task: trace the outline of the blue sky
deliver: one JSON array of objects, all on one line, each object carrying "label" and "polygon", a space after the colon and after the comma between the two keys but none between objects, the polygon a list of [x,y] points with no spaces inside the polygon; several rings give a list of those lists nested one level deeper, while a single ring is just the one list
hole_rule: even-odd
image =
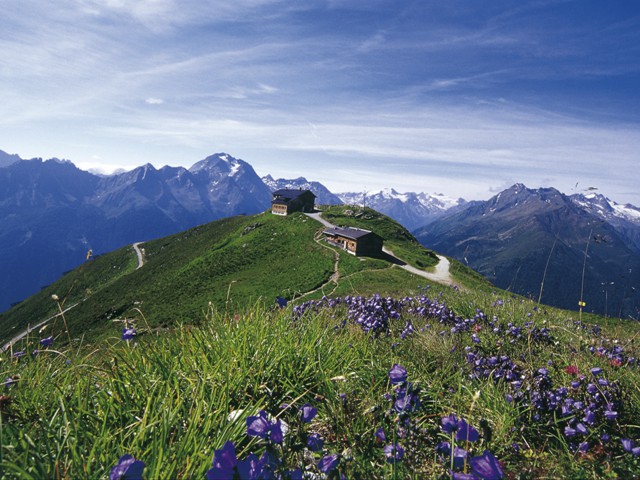
[{"label": "blue sky", "polygon": [[3,0],[0,28],[0,149],[22,157],[66,157],[82,168],[130,168],[145,163],[189,166],[212,153],[223,151],[251,163],[259,175],[319,180],[335,192],[389,187],[483,200],[519,181],[532,188],[550,185],[570,194],[593,186],[616,202],[640,205],[638,162],[640,147],[640,2],[635,1],[314,0],[294,1],[260,0]]}]

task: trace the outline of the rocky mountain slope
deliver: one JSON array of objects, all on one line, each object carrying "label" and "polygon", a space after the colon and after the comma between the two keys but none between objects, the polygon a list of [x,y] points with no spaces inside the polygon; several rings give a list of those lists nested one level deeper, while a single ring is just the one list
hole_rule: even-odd
[{"label": "rocky mountain slope", "polygon": [[623,227],[615,227],[602,216],[594,214],[595,205],[588,209],[575,198],[569,197],[552,188],[529,189],[519,183],[484,202],[476,202],[464,210],[436,221],[416,232],[416,236],[423,245],[460,260],[482,274],[497,286],[536,299],[541,295],[541,302],[565,308],[577,309],[579,300],[586,301],[587,310],[609,315],[637,318],[640,305],[640,257],[629,242],[638,232],[627,222],[627,227],[633,231],[624,236],[620,233]]}]

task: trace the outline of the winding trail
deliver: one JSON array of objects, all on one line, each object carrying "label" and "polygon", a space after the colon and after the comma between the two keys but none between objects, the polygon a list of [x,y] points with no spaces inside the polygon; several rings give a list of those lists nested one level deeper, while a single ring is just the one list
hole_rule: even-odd
[{"label": "winding trail", "polygon": [[144,255],[143,251],[140,247],[140,245],[145,242],[137,242],[132,244],[132,246],[135,251],[138,260],[138,264],[136,268],[136,270],[141,268],[144,264]]},{"label": "winding trail", "polygon": [[[449,271],[450,263],[448,259],[441,255],[437,255],[439,261],[433,272],[428,272],[412,266],[395,256],[393,252],[385,247],[383,247],[383,252],[389,256],[393,262],[395,266],[402,268],[413,274],[417,275],[440,284],[449,285],[453,284],[454,280]],[[320,213],[306,213],[307,216],[319,222],[328,228],[335,228],[337,227],[320,216]],[[338,264],[336,259],[334,275],[337,275]],[[337,282],[337,276],[334,280],[333,275],[331,281]]]},{"label": "winding trail", "polygon": [[50,321],[63,315],[67,312],[76,307],[81,302],[78,302],[68,307],[62,311],[32,326],[29,326],[26,330],[15,336],[4,345],[1,350],[3,352],[8,350],[17,342],[26,336],[33,331],[39,329]]}]

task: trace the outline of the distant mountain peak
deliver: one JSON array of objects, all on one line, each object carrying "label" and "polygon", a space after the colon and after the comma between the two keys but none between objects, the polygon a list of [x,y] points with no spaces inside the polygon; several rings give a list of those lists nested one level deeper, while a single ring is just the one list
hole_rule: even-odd
[{"label": "distant mountain peak", "polygon": [[243,168],[251,168],[249,164],[226,153],[222,152],[211,155],[204,159],[194,164],[189,170],[192,173],[197,173],[204,170],[221,174],[225,173],[229,176],[233,176],[240,172]]},{"label": "distant mountain peak", "polygon": [[607,221],[611,221],[617,218],[640,226],[640,208],[630,204],[621,205],[613,201],[601,194],[592,191],[585,194],[575,194],[570,197],[573,202],[581,208]]},{"label": "distant mountain peak", "polygon": [[345,204],[360,205],[364,204],[394,219],[410,230],[426,225],[443,215],[452,208],[460,208],[467,203],[461,198],[453,199],[440,194],[430,195],[423,192],[419,193],[410,192],[402,193],[393,188],[385,188],[380,190],[364,192],[350,192],[337,194]]},{"label": "distant mountain peak", "polygon": [[4,150],[0,150],[0,167],[11,165],[11,164],[21,160],[21,158],[16,154],[7,154],[9,153],[2,151]]}]

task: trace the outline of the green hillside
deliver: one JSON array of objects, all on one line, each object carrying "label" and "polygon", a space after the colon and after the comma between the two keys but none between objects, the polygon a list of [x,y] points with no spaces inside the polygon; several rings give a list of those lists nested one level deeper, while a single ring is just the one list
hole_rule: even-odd
[{"label": "green hillside", "polygon": [[[72,336],[77,338],[83,335],[95,336],[114,330],[114,321],[136,318],[152,327],[164,327],[199,323],[210,309],[234,309],[260,301],[272,306],[278,296],[288,300],[319,297],[332,292],[369,293],[382,287],[386,292],[392,293],[427,282],[398,269],[392,269],[393,264],[385,259],[357,258],[316,241],[316,236],[323,228],[320,223],[301,214],[282,217],[267,212],[259,215],[233,217],[197,227],[175,235],[143,243],[144,267],[137,269],[137,257],[132,247],[127,247],[89,261],[39,293],[0,316],[0,340],[6,341],[10,336],[58,313],[60,308],[51,295],[58,295],[62,309],[72,307],[65,315]],[[429,268],[437,263],[436,255],[419,245],[407,231],[394,221],[371,210],[355,215],[344,215],[343,208],[330,208],[325,217],[337,223],[368,228],[380,234],[399,257],[416,266]],[[335,266],[335,255],[339,255],[338,274],[342,281],[337,284],[330,281]]]},{"label": "green hillside", "polygon": [[[493,288],[459,263],[451,262],[456,286],[435,284],[404,270],[388,257],[359,259],[315,240],[323,226],[302,214],[285,217],[265,214],[227,219],[144,244],[145,262],[139,270],[133,247],[96,258],[1,317],[3,335],[17,321],[16,331],[67,308],[66,312],[0,355],[0,479],[229,479],[274,478],[459,479],[640,478],[640,324],[550,308]],[[416,266],[432,269],[437,257],[417,244],[405,230],[377,212],[334,207],[324,213],[335,224],[358,226],[379,232],[395,255]],[[275,305],[277,295],[291,300],[283,309]],[[65,322],[71,330],[71,343],[65,332]]]}]

